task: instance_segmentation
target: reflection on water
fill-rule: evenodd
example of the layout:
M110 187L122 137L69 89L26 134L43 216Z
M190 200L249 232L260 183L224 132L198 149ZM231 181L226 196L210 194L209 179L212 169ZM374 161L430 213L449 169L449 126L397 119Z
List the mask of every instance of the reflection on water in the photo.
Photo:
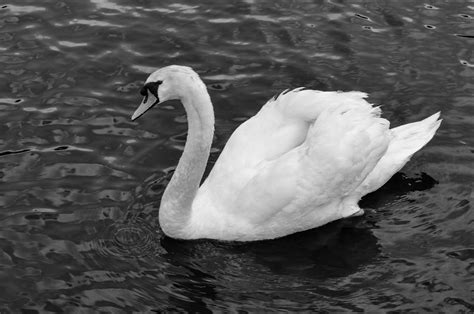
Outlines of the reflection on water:
M162 310L214 311L261 310L382 311L397 310L474 311L472 296L474 265L472 222L473 182L473 60L472 49L474 6L465 1L428 3L355 1L296 1L238 1L217 3L162 1L158 3L125 0L37 2L18 0L0 4L0 59L2 82L0 100L0 267L0 311L139 311ZM396 125L416 121L441 109L444 123L433 141L384 187L361 200L367 214L273 241L249 243L225 243L213 241L179 241L163 237L157 222L159 200L183 149L187 127L183 109L177 101L150 112L139 124L128 119L139 101L138 92L148 72L167 64L186 64L196 69L207 84L216 109L216 132L209 169L233 130L261 107L268 98L285 89L300 86L326 90L362 90L370 93L371 102L383 104L384 115Z

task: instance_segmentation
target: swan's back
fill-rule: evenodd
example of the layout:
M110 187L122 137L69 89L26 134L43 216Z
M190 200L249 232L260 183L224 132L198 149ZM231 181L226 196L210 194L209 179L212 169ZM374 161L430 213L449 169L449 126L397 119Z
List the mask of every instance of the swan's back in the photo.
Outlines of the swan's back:
M300 88L283 93L267 102L257 114L240 125L230 137L211 173L210 180L216 172L221 173L230 166L240 169L256 165L263 161L269 161L279 157L303 143L307 137L310 126L314 124L321 112L330 108L336 108L340 106L351 107L362 109L373 109L371 105L363 99L368 95L361 92L324 92L313 90L301 90Z

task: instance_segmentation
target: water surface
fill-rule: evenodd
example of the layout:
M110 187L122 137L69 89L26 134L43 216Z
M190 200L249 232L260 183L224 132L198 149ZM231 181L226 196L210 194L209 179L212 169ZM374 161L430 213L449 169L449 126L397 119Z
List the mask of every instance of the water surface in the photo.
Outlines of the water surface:
M474 83L474 3L470 1L349 1L142 1L118 0L54 1L4 0L0 7L0 211L0 311L93 311L118 312L166 310L220 311L257 310L383 311L400 310L448 312L474 312L474 246L472 209L474 168ZM443 123L435 138L380 190L364 198L361 205L368 210L365 216L332 223L323 227L276 240L242 244L211 241L179 241L164 237L157 223L159 201L185 144L186 118L178 101L152 111L135 123L129 120L140 99L138 91L150 70L170 64L192 65L208 86L216 111L216 133L209 168L218 156L228 137L241 122L255 114L266 100L285 89L301 86L324 90L360 90L370 93L370 101L383 105L384 114L394 126L418 120L441 109Z

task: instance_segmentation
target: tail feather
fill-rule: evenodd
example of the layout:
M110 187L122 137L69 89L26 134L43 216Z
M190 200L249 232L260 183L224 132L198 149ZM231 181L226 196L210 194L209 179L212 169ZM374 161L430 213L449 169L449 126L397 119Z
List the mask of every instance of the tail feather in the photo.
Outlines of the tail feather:
M357 188L356 193L362 196L378 189L384 184L398 171L408 162L412 155L426 145L433 137L439 127L442 120L439 117L441 112L438 112L423 120L397 127L390 130L392 133L392 139L385 154L379 161L373 170L366 178L361 185Z
M417 151L426 145L432 138L439 127L442 120L438 120L441 112L438 112L423 120L397 127L391 130L394 137L387 152L391 154L398 155L407 159L406 161Z

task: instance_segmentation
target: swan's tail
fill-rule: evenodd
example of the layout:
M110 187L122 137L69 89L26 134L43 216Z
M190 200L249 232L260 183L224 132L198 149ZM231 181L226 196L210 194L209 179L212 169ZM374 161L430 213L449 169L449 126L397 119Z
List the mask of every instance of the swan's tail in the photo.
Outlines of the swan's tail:
M440 112L438 112L423 120L408 124L402 125L391 130L394 137L389 146L387 153L392 155L402 162L400 169L410 159L412 155L426 145L433 137L439 127L442 120L439 120Z
M393 137L384 156L379 161L373 170L358 188L356 192L362 196L378 189L384 184L398 171L408 162L412 155L426 145L433 137L439 127L442 120L439 117L441 112L438 112L423 120L401 126L391 129Z

